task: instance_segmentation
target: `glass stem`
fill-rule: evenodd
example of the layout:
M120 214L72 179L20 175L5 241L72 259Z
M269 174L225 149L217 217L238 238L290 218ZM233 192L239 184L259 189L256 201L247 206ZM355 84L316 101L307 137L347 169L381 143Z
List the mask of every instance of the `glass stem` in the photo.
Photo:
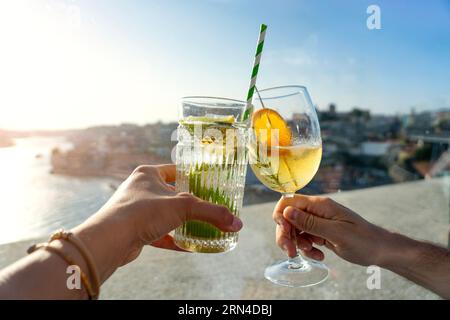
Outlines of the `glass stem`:
M295 194L296 193L282 193L282 197L287 198L293 198Z
M296 248L296 255L293 257L289 257L289 269L304 269L308 268L308 262L304 259L300 253L299 249L297 247L297 243L296 230L293 226L293 228L291 228L291 240L293 241ZM287 198L291 198L294 197L294 193L282 193L283 197Z
M295 228L292 228L291 234L291 238L295 244L296 248L296 255L293 257L289 257L289 269L302 269L307 268L307 262L302 256L297 248L297 245L296 232Z

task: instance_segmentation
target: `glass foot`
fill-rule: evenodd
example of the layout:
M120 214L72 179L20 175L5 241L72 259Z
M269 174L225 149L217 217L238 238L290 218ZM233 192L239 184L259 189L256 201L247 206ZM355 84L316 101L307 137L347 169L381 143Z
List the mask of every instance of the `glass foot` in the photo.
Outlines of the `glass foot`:
M299 257L283 261L279 261L265 269L265 278L276 284L289 287L307 287L319 284L323 282L328 278L329 270L327 266L320 262Z

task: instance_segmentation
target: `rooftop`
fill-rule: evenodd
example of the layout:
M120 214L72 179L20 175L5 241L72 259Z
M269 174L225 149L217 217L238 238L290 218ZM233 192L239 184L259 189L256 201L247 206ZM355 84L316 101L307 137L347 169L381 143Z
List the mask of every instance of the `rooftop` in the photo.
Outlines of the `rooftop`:
M340 259L334 253L326 251L326 263L331 269L330 278L322 284L309 288L287 288L274 285L263 278L264 267L276 260L284 258L283 252L274 244L274 225L271 215L274 203L245 206L242 213L244 225L237 248L231 252L223 254L195 254L172 252L149 247L144 249L140 257L132 263L118 270L103 286L101 297L105 299L439 299L436 295L386 270L381 271L381 289L370 290L366 288L367 273L365 267L354 265ZM330 197L353 209L370 221L417 239L422 239L447 246L449 233L449 204L450 178L441 178L409 183L331 194ZM21 257L32 240L0 246L0 268Z

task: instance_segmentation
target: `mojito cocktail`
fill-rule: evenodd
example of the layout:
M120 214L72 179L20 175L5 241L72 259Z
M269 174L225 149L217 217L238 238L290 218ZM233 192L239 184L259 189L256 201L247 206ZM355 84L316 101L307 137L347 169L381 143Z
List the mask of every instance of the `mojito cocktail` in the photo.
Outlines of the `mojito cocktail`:
M245 102L227 99L204 97L188 97L183 99L178 130L178 141L176 155L177 172L176 183L176 191L181 192L189 192L202 199L217 204L224 205L234 214L238 216L242 205L247 164L247 151L246 146L248 139L247 122L242 120L246 107ZM236 246L238 239L238 233L228 232L223 232L210 224L198 221L188 221L175 230L174 238L178 247L194 252L212 253L225 252L231 250Z

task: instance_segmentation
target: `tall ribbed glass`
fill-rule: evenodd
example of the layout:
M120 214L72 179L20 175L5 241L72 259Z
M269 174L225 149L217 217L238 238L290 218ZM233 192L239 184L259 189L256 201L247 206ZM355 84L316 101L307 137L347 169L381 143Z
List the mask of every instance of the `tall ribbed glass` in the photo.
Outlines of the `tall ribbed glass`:
M178 142L176 152L177 175L176 180L176 191L181 192L188 192L200 198L213 203L226 206L232 213L238 216L242 207L247 163L247 152L248 132L246 123L240 122L245 111L245 102L219 98L199 97L187 97L182 100L182 113L178 129ZM238 233L228 232L223 232L210 224L198 221L188 221L175 230L174 236L175 242L179 247L192 252L213 253L225 252L231 250L237 245Z

